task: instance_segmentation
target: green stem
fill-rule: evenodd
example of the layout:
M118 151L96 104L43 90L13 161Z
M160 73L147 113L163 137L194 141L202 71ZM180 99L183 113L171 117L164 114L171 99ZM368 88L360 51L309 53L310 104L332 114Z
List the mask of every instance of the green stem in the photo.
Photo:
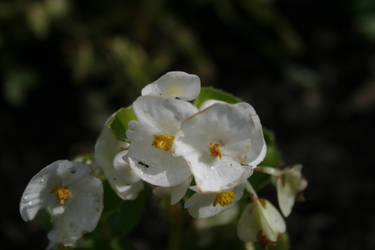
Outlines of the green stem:
M274 176L278 176L282 175L282 171L279 170L275 168L271 167L261 166L259 166L254 169L254 171L255 171L263 173Z
M169 219L168 246L168 250L179 250L181 247L181 241L183 226L183 214L180 207L181 206L178 202L178 204L171 206L170 205L168 209L169 211Z
M250 183L251 182L246 182L246 189L250 195L251 199L254 200L258 199L257 193L256 192Z

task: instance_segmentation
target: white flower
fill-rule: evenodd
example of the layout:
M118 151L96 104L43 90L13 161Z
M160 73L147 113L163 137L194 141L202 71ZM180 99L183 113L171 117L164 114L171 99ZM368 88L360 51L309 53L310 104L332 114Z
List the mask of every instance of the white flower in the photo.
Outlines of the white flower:
M95 163L100 166L113 190L119 195L119 197L125 200L132 200L136 198L138 194L143 188L143 184L135 173L131 169L127 160L127 151L129 147L129 143L118 141L108 127L116 114L116 112L107 119L95 145Z
M131 121L128 125L127 136L131 141L129 149L128 157L130 165L134 172L143 180L154 185L168 187L178 185L185 181L191 174L188 166L184 158L174 156L171 151L174 144L175 137L181 126L181 123L188 117L189 117L198 111L191 103L185 101L154 96L140 96L133 104L133 110L138 121Z
M176 186L168 187L155 187L153 190L153 194L159 197L171 196L170 197L170 204L173 205L177 204L185 195L190 185L192 180L192 176L188 178L182 183Z
M20 203L20 213L24 221L32 220L40 209L45 208L50 208L53 216L53 229L47 234L50 241L49 248L53 248L58 244L62 244L65 246L71 246L86 232L90 232L94 230L100 217L103 207L102 201L103 189L101 181L95 177L91 176L89 167L79 162L72 162L65 160L56 161L44 168L31 179L26 188L22 196Z
M176 155L184 157L189 164L192 173L194 177L199 191L205 193L218 193L232 188L241 183L252 174L252 169L263 160L266 152L266 145L264 139L261 125L258 117L251 105L246 103L228 104L219 102L209 106L205 109L187 119L182 123L180 131L175 140L175 151Z
M169 72L165 74L155 81L145 86L142 90L142 96L151 95L156 96L160 96L178 98L184 100L192 100L196 98L199 94L201 85L199 77L195 75L179 71L172 71L174 72Z
M248 241L254 242L257 241L264 246L274 245L280 235L286 231L286 226L284 221L281 215L278 211L270 202L266 200L253 197L253 202L246 206L239 220L237 228L238 237L243 241L247 242Z
M288 167L283 170L281 175L274 180L276 183L278 202L281 210L284 216L286 217L290 214L295 201L296 195L301 192L307 187L307 183L306 179L301 175L302 165L299 164L289 167Z
M233 207L236 202L242 198L244 188L244 184L240 184L233 189L218 193L205 194L197 192L185 203L185 208L187 208L190 215L196 218L205 218L213 216L218 214L229 208Z

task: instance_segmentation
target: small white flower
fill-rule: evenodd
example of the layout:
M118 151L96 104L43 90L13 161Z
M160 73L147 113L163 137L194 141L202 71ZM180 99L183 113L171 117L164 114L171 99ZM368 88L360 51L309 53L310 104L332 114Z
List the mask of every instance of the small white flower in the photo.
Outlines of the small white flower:
M278 202L281 210L284 216L286 217L290 214L295 201L296 195L301 192L307 187L307 183L306 179L301 175L302 165L299 164L289 167L285 168L282 172L282 174L274 179L277 191Z
M65 246L71 246L86 232L90 232L94 230L100 217L103 207L102 201L103 189L101 181L95 177L91 176L89 167L79 162L72 162L65 160L56 161L44 168L31 179L26 188L22 196L20 203L20 213L24 221L32 220L40 209L45 208L50 208L53 216L53 229L47 234L50 241L49 248L53 248L58 244L62 244Z
M253 242L257 241L264 246L274 245L280 235L286 231L286 226L284 221L281 215L275 207L268 201L263 199L259 199L254 197L254 201L250 204L246 206L240 218L238 223L237 230L238 235L241 240L247 242L249 241Z
M244 184L240 184L233 189L218 193L205 194L197 192L185 203L185 208L187 208L190 215L196 218L207 218L218 214L229 208L233 207L236 202L242 198L244 188Z
M174 156L171 151L174 144L175 137L181 126L181 123L188 117L189 117L198 111L191 103L185 101L154 96L140 96L133 104L133 110L138 121L131 121L128 125L127 136L131 141L129 149L128 157L130 165L134 172L143 180L154 185L168 187L179 185L187 179L191 174L188 165L184 158Z
M142 96L150 95L157 96L171 97L189 101L195 99L199 94L201 85L199 77L195 75L179 71L173 71L165 74L155 81L145 86L142 90Z
M119 197L125 200L132 200L136 198L138 194L143 188L143 184L135 173L131 169L126 156L128 152L129 144L116 139L116 138L110 130L108 126L114 118L116 112L107 119L95 145L95 163L100 166L113 190L117 193Z
M184 157L189 164L191 171L194 176L199 191L205 193L218 193L232 188L241 183L252 174L252 169L263 160L266 152L266 145L264 139L261 125L258 117L251 105L246 103L228 104L219 102L212 105L207 105L208 107L184 121L181 126L181 130L177 136L175 142L175 151L176 155Z

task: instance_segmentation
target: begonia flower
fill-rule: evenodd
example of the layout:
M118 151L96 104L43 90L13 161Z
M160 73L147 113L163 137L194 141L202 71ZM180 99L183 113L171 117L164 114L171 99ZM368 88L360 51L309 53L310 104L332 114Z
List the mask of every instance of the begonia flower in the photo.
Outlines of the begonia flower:
M189 214L195 218L207 218L218 214L229 208L233 207L236 202L241 199L244 189L244 184L241 184L232 189L224 191L219 193L212 193L206 194L197 192L194 194L186 201L184 206L188 209Z
M297 195L304 190L307 186L307 180L301 175L302 165L298 164L293 166L283 169L281 175L275 178L274 180L276 187L279 206L284 216L286 217L290 214L295 201Z
M286 231L286 226L282 216L276 208L267 200L254 197L252 203L246 206L239 220L237 227L237 233L239 238L243 241L259 242L262 246L274 246L279 236Z
M252 106L246 103L230 104L220 102L209 106L186 120L181 124L181 129L176 138L174 150L176 155L184 157L188 163L197 185L198 191L205 193L218 193L232 188L238 185L250 176L253 168L263 160L266 152L266 146L263 135L261 123L257 115Z
M54 248L58 245L67 246L72 246L81 238L83 233L93 231L98 223L103 207L102 201L103 189L101 181L97 178L91 175L91 171L89 167L84 164L77 162L72 162L65 160L60 160L54 162L43 169L32 178L28 184L22 196L20 203L20 213L24 221L29 221L34 219L40 209L45 208L49 208L52 214L53 229L47 234L50 241L48 249Z
M171 98L166 98L154 96L140 96L133 104L133 111L138 121L131 121L128 125L127 136L131 141L128 154L129 163L134 172L143 180L154 185L167 187L176 186L182 183L191 175L189 167L185 159L181 157L176 157L171 150L174 145L175 137L180 128L183 121L197 112L197 108L188 102Z

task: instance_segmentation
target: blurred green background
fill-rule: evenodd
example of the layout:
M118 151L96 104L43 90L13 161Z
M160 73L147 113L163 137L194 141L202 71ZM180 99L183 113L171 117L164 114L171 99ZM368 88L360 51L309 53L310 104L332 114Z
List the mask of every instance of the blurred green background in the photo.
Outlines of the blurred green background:
M179 1L163 0L113 1L85 0L0 0L0 127L1 209L1 249L42 249L48 244L45 233L38 225L22 222L18 212L18 202L30 178L43 167L55 160L73 158L77 153L92 153L96 138L107 116L120 107L129 105L140 93L142 87L170 70L181 70L199 75L203 86L213 86L230 92L253 104L265 126L273 130L287 163L304 163L304 173L309 181L305 204L297 204L287 222L291 238L292 249L375 249L374 180L370 173L373 166L374 142L372 117L374 117L375 89L375 0L342 0L320 1L304 0L197 0ZM140 249L164 249L167 241L168 224L163 221L150 204L140 224L126 238ZM210 249L203 243L212 236L203 235L201 249ZM223 249L231 248L230 243L222 245ZM263 194L275 194L271 188Z

